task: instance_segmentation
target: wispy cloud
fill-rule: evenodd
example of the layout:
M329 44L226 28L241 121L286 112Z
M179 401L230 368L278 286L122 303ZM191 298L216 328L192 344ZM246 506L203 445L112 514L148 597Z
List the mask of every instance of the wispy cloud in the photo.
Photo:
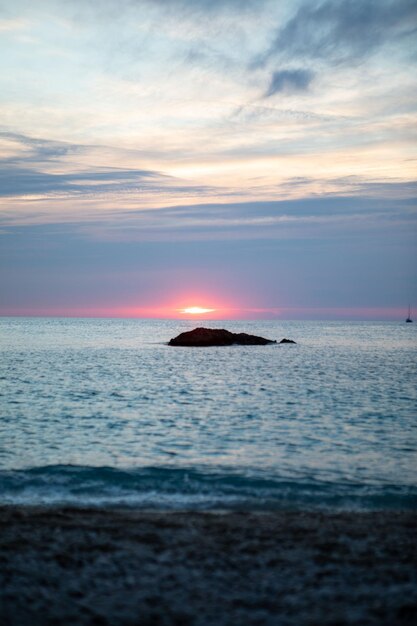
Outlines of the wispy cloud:
M54 193L77 194L84 194L126 190L148 186L156 186L158 179L160 182L157 189L161 189L163 177L159 173L140 170L119 170L114 169L62 174L47 173L33 169L11 166L7 167L0 162L0 196L50 195Z
M275 71L272 75L270 83L264 97L268 98L278 93L290 93L306 91L309 87L314 77L314 73L310 70L302 69L293 69L291 70L281 70Z
M17 152L7 158L0 159L0 197L37 197L46 199L51 197L92 196L104 195L110 197L120 193L135 194L139 197L143 194L169 195L173 193L177 195L203 195L210 192L210 188L185 182L157 171L128 167L124 168L120 167L99 166L77 160L92 149L97 151L98 147L86 146L30 137L18 133L1 132L0 139L12 140Z
M408 38L411 45L411 36L417 31L417 6L414 0L324 0L315 0L302 4L291 19L284 25L279 27L271 44L260 60L264 62L279 55L283 55L292 59L320 59L330 63L342 63L358 61L393 41Z
M9 227L36 224L58 224L64 221L72 221L76 230L96 239L120 241L189 241L241 239L265 239L344 238L348 232L364 231L389 233L393 228L415 229L417 221L417 214L414 201L417 191L417 183L390 183L380 184L347 178L334 184L335 191L344 186L345 195L340 196L336 192L312 196L310 187L318 182L300 178L287 181L288 187L306 189L310 197L296 200L235 202L231 199L220 203L196 203L125 210L121 207L98 214L91 210L70 220L51 215L46 219L41 216L34 220L16 216L5 222Z
M59 158L76 153L83 149L80 145L75 144L71 144L67 142L50 140L37 137L33 137L20 133L8 131L0 131L0 142L5 140L14 143L16 148L16 156L14 160L15 163L29 162L38 163L41 161ZM25 152L18 150L23 147L27 149Z

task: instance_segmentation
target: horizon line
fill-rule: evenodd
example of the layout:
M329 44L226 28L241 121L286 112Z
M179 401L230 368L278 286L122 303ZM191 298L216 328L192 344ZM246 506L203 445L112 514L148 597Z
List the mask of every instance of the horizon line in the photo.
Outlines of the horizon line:
M267 311L262 316L261 311L257 310L258 315L246 310L249 315L230 315L218 316L211 314L191 314L178 315L172 314L150 315L124 312L84 311L65 312L61 311L16 311L0 312L0 318L11 318L90 319L128 319L164 321L192 321L199 325L198 323L226 321L230 322L243 321L277 321L393 321L404 321L408 314L401 308L373 308L338 309L330 308L326 311L321 308L314 309L310 308L303 313L287 312L281 309L281 314L274 314Z

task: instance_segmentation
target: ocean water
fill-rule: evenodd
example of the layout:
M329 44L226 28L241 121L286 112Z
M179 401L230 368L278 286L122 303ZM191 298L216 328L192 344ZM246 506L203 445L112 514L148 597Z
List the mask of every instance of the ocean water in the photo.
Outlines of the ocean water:
M1 318L0 329L0 503L8 503L184 509L246 509L309 508L362 509L417 508L417 324L389 323L249 321L207 322L203 325L253 333L277 340L287 337L296 340L296 345L241 346L206 348L176 348L165 345L170 338L197 325L195 321L35 318Z

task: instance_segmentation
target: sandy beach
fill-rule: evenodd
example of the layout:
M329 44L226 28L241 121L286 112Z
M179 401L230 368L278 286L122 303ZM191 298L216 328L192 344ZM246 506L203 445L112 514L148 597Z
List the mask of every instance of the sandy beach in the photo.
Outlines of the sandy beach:
M417 617L417 514L410 512L321 513L317 512L216 513L156 512L1 507L0 512L0 623L5 626L64 624L79 625L225 625L376 624L380 625L413 624Z

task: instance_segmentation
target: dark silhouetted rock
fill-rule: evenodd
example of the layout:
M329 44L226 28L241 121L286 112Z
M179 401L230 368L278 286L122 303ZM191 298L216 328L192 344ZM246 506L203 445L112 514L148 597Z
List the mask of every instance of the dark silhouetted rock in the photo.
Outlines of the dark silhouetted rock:
M296 342L292 340L284 338L285 339L283 339L278 343L283 344L296 344Z
M200 347L219 346L225 346L237 344L240 345L263 345L276 343L276 341L263 338L245 333L233 333L224 329L210 329L201 327L190 331L182 333L169 341L169 345L174 346Z

